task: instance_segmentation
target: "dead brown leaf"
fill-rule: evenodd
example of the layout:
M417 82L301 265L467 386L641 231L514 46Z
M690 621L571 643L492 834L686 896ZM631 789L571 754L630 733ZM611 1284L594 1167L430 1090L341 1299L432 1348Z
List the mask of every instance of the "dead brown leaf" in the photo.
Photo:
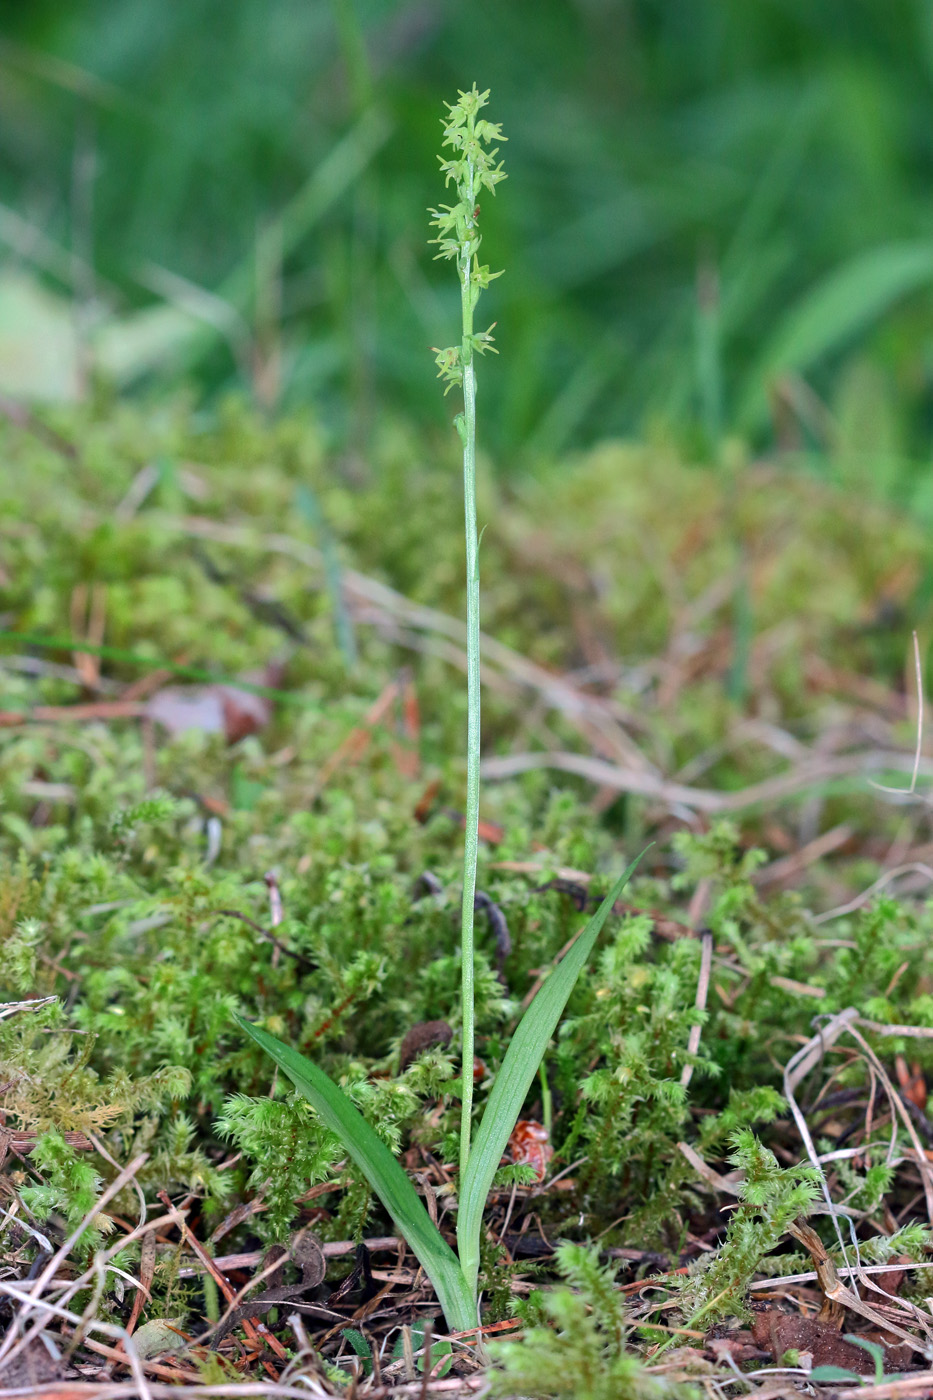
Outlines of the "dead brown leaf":
M145 704L142 711L146 718L158 723L172 735L195 730L211 733L223 733L229 745L262 730L271 719L272 703L268 697L230 685L213 684L204 686L168 686L157 691ZM243 677L251 683L267 683L266 672L258 677Z
M770 1352L775 1363L779 1364L785 1353L794 1350L812 1357L812 1367L831 1365L840 1367L858 1374L873 1375L875 1370L874 1359L864 1348L845 1340L837 1326L813 1316L785 1313L772 1307L757 1314L752 1325L752 1337L757 1344ZM884 1373L902 1371L910 1363L912 1352L908 1344L887 1345L880 1333L860 1334L865 1340L882 1345Z

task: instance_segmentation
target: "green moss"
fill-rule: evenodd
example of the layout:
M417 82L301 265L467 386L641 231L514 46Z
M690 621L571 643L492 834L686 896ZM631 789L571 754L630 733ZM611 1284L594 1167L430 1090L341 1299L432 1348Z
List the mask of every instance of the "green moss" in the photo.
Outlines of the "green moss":
M0 727L0 1002L59 998L0 1020L0 1081L7 1126L42 1138L14 1179L35 1217L53 1232L80 1223L114 1170L104 1156L66 1146L64 1133L91 1133L119 1163L144 1150L143 1189L195 1193L210 1224L236 1203L261 1197L263 1207L240 1232L280 1239L305 1218L307 1190L333 1179L322 1232L351 1238L380 1217L334 1141L230 1024L239 1011L322 1062L395 1150L422 1149L448 1162L457 1121L458 944L463 676L446 659L460 634L410 630L357 606L358 664L347 670L295 486L310 480L346 565L459 617L461 529L456 491L427 444L393 424L383 428L367 482L352 486L324 453L314 423L263 424L234 405L195 425L181 407L156 416L77 410L58 424L82 445L77 465L6 426L0 504L5 523L0 609L7 631L69 636L76 586L105 585L105 643L148 660L101 658L106 700L165 661L232 675L283 660L282 697L261 732L228 746L222 734L146 732L134 718ZM704 878L717 961L705 1009L695 1010L700 941L664 938L646 913L614 920L578 985L547 1060L557 1171L573 1166L570 1190L541 1197L538 1213L549 1236L678 1250L709 1204L706 1188L677 1146L682 1140L722 1170L737 1131L765 1133L782 1112L781 1067L811 1030L812 1015L854 1005L876 1020L929 1025L931 911L883 898L827 929L811 924L804 895L763 896L754 880L773 813L671 837L671 820L631 891L633 904L684 918L684 902ZM740 713L724 693L728 614L715 606L694 628L712 658L697 678L672 679L659 662L681 608L723 578L723 479L660 450L609 444L508 494L484 481L484 624L540 664L569 670L604 652L620 658L614 694L643 753L667 774L711 751L697 782L728 789L770 774L784 762L763 746L729 746ZM929 542L893 512L868 515L813 481L754 468L740 481L735 508L750 551L755 624L766 640L749 708L807 741L839 707L834 696L802 683L801 658L811 654L890 683L903 655L878 649L865 619L896 569L922 577ZM581 922L571 898L546 884L562 868L593 873L591 895L657 830L657 808L631 797L597 813L581 780L539 771L483 790L483 818L502 826L501 841L481 848L479 883L504 912L512 945L501 966L493 930L478 917L477 1046L490 1074L476 1089L480 1110L524 996ZM738 1309L745 1281L779 1243L781 1220L747 1203L681 1302L687 1316L724 1291ZM91 701L75 680L71 650L3 639L0 710ZM582 744L572 721L530 698L513 680L485 695L485 751ZM850 868L865 883L899 818L864 788L825 799L863 842ZM401 667L410 666L420 711L417 771L401 714L391 708L322 783L327 766ZM874 1127L862 1160L838 1167L838 1183L856 1209L874 1211L893 1188L885 1164L891 1126ZM397 1073L399 1043L414 1023L447 1019L456 1039ZM144 462L170 462L130 519L119 508ZM874 1038L887 1061L899 1052L933 1073L932 1043ZM833 1062L841 1090L867 1086L865 1061ZM567 1292L548 1326L570 1337L580 1307ZM285 915L271 941L267 870L276 871ZM810 893L838 892L847 867L811 874ZM638 1392L648 1383L625 1363L614 1382ZM306 642L275 621L269 604L283 608ZM426 894L418 878L431 870L440 892ZM113 1209L132 1214L134 1197L124 1192ZM543 1114L537 1087L524 1112Z

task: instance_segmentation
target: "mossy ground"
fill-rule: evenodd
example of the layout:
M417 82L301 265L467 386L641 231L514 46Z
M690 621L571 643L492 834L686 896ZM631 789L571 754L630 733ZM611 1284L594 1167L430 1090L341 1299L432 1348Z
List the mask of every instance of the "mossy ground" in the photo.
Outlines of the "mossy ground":
M23 1279L41 1246L91 1218L67 1265L75 1271L139 1220L139 1196L129 1184L94 1218L101 1187L142 1152L135 1182L158 1213L160 1190L186 1208L188 1229L204 1243L237 1205L256 1203L211 1251L253 1253L310 1223L325 1244L383 1235L391 1228L330 1137L231 1024L237 1010L320 1060L410 1166L443 1192L455 1154L457 1048L433 1048L399 1072L399 1044L416 1023L445 1018L458 1034L458 922L464 727L460 493L452 450L389 424L364 462L333 457L312 421L267 425L234 403L208 415L105 405L63 416L53 425L75 452L12 426L2 434L0 826L0 1002L53 999L0 1021L0 1081L7 1134L5 1264ZM855 765L848 777L803 784L785 800L736 812L735 827L710 821L701 805L639 796L540 767L484 789L479 885L506 917L510 949L481 916L477 980L478 1051L492 1077L523 998L578 926L582 876L595 894L650 840L655 842L573 998L524 1116L550 1120L555 1188L503 1185L490 1202L486 1294L490 1322L511 1318L529 1283L553 1281L551 1243L596 1240L608 1256L562 1255L564 1273L591 1300L586 1331L571 1301L524 1305L532 1338L505 1355L522 1393L566 1394L553 1375L590 1367L573 1393L609 1396L673 1383L637 1367L672 1325L696 1340L717 1319L742 1313L754 1272L794 1271L784 1227L804 1206L806 1154L782 1096L782 1068L812 1032L813 1017L853 1008L876 1024L931 1025L930 910L887 898L822 924L812 919L867 886L885 863L917 863L930 839L928 803L877 793ZM715 792L733 792L820 757L911 750L913 730L905 684L909 623L926 608L933 555L920 527L788 464L690 465L666 448L609 444L520 482L481 481L483 629L515 654L492 658L484 701L484 754L568 750ZM877 1068L855 1042L841 1039L802 1090L818 1151L858 1146L827 1169L833 1199L847 1203L868 1252L925 1213L913 1141L883 1093L864 1116ZM147 717L63 713L128 698L159 668L194 667L232 681L276 664L275 699L258 731L238 740L196 728L172 735ZM193 1337L218 1310L177 1230L165 1226L142 1318L172 1318ZM920 1089L933 1065L933 1041L862 1031L894 1085L908 1060L917 1132L929 1128ZM762 1188L728 1221L680 1142L722 1174L732 1151ZM630 1313L605 1298L607 1257L622 1280L688 1265ZM548 675L615 706L610 728L553 701ZM99 1319L125 1324L136 1296L110 1274L92 1301ZM373 1335L430 1311L430 1294L409 1290L372 1321ZM204 1375L248 1352L228 1338L220 1353L179 1351L178 1371ZM327 1365L351 1353L339 1326L307 1322ZM349 1328L365 1300L365 1283L330 1306ZM36 643L90 633L104 657ZM699 927L712 938L710 989L696 1009L705 947ZM271 938L269 871L280 889L284 917ZM268 1322L291 1355L296 1341L282 1318ZM362 592L346 569L396 590ZM778 1154L768 1162L746 1131L753 1128ZM114 1263L138 1271L137 1240ZM340 1255L322 1298L348 1270ZM74 1365L102 1364L79 1347ZM916 1231L898 1247L923 1250ZM834 1110L813 1107L825 1088Z

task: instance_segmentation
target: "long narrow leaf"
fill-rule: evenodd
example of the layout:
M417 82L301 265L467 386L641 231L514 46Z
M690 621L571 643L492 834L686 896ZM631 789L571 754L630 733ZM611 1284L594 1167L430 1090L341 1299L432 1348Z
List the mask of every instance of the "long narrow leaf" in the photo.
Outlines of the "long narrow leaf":
M319 1067L298 1052L238 1015L238 1024L263 1048L309 1101L327 1127L335 1133L375 1191L430 1278L452 1331L464 1331L476 1326L476 1307L456 1256L429 1217L409 1178L386 1146L347 1097Z
M493 1085L460 1188L457 1235L461 1266L471 1291L475 1293L479 1259L479 1245L483 1214L492 1181L533 1079L579 975L608 916L639 861L641 854L617 881L570 950L549 976L531 1003L514 1034Z
M836 352L890 312L901 299L933 283L933 243L928 240L917 242L894 242L853 256L812 288L787 311L750 374L738 413L738 425L744 430L756 429L768 414L768 388L777 375L790 371L803 374L824 356Z

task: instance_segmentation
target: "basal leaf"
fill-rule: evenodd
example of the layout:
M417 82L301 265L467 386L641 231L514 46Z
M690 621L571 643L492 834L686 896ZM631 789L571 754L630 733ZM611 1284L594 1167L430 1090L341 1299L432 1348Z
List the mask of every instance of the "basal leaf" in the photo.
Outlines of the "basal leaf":
M382 1202L433 1283L451 1331L464 1331L476 1326L476 1307L456 1257L433 1223L407 1175L387 1147L347 1097L321 1069L303 1055L238 1015L235 1020L289 1077L302 1095L310 1102L326 1126L335 1133Z
M458 1223L458 1244L462 1269L471 1290L475 1292L479 1258L479 1244L482 1219L491 1183L530 1086L579 975L612 908L642 856L638 857L618 880L565 957L548 976L515 1031L493 1085L460 1188Z

